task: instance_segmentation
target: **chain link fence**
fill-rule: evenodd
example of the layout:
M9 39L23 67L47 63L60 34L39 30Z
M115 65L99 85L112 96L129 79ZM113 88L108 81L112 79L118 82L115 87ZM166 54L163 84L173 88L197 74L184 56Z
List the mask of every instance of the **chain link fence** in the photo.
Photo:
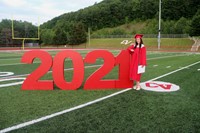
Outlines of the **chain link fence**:
M91 35L91 39L104 38L133 38L134 35ZM161 34L161 38L189 38L189 34ZM144 34L143 38L158 38L158 34Z

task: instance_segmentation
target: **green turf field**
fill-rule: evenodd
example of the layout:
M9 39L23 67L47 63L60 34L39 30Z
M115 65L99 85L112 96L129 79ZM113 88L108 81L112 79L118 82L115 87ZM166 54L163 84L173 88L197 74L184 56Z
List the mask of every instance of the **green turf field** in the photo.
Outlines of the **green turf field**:
M124 41L124 40L131 41L135 41L131 38L98 38L93 38L89 40L91 41L89 42L88 40L86 43L79 45L66 45L66 48L70 48L77 49L82 48L86 48L103 49L101 48L110 49L126 49L129 44L125 45L120 43ZM191 50L192 45L194 44L194 41L189 39L190 38L161 38L161 43L160 50L165 51L185 51L190 52ZM158 50L158 42L157 38L144 38L143 41L148 50ZM62 44L59 48L64 48ZM44 47L47 47L45 44ZM53 46L48 46L51 47ZM55 47L54 45L53 47Z
M180 86L180 90L176 92L165 93L153 92L142 90L138 91L134 90L130 90L97 103L48 119L13 131L14 132L200 132L200 84L199 80L200 70L200 63L197 64L163 77L156 80L159 81L170 82ZM122 90L120 89L115 90L113 89L109 90L87 91L83 90L82 86L76 91L63 91L56 87L53 91L21 91L21 85L14 85L16 86L2 87L0 89L0 132L4 129L26 122L59 112L97 99L114 93ZM184 53L173 53L147 52L148 62L146 73L142 77L142 82L152 79L194 63L200 61L200 54ZM20 77L25 77L41 64L39 60L35 60L33 65L19 63L24 52L14 52L0 52L0 72L14 72L14 75ZM92 64L86 64L85 71L85 79L100 66L89 68L87 67ZM105 78L116 79L118 78L118 68L114 68L112 72L108 74ZM73 74L73 70L66 70L65 72L66 80L69 81ZM90 51L86 50L77 50L84 57ZM65 63L65 68L71 68L72 66L71 61L67 60ZM44 76L43 79L52 79L52 73L50 72ZM19 82L18 81L6 81L0 82L0 85L12 82ZM115 50L110 50L115 56L121 51ZM103 62L100 58L94 65L101 65ZM53 56L59 51L50 51L49 53ZM5 78L1 76L0 79Z

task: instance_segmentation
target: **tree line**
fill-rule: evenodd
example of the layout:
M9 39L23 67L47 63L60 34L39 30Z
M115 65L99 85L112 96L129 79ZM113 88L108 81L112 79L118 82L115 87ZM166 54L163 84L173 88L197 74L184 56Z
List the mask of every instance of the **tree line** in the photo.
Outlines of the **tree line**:
M87 31L88 28L90 28L94 34L97 30L109 27L112 28L123 24L130 23L136 20L139 21L147 21L147 26L139 32L143 33L156 34L158 30L158 18L159 0L103 0L102 2L96 3L92 6L85 8L75 12L66 13L51 20L43 24L41 28L50 30L52 34L52 37L55 32L58 27L59 28L67 32L67 26L62 26L61 22L62 23L66 23L65 25L72 23L76 24L77 23L81 23L85 30L82 31ZM162 0L162 33L169 34L182 34L186 33L192 36L199 36L200 34L199 30L200 22L200 14L198 10L200 7L200 0ZM117 29L112 32L112 34L126 34L128 33ZM58 35L56 39L63 38L60 33L60 38ZM54 42L53 40L50 42Z
M38 30L36 26L29 22L25 21L18 21L14 20L13 23L13 27L14 37L17 38L37 38L38 36ZM19 40L13 40L12 37L12 20L4 19L0 22L0 45L5 47L8 46L17 46L21 44L21 41Z
M78 44L86 42L87 38L87 30L88 28L92 29L93 34L98 30L105 28L111 27L116 27L123 24L127 24L131 23L135 21L142 22L146 22L147 26L139 32L143 33L147 33L156 34L158 30L158 18L159 0L104 0L99 3L95 3L94 5L74 12L66 13L57 17L56 17L41 25L41 38L40 43L49 44L56 44L60 45L67 44ZM164 33L179 34L188 33L192 36L200 36L200 0L162 0L162 32ZM16 35L23 36L28 36L32 37L35 33L30 31L38 31L34 29L37 27L27 22L15 21L16 25ZM2 20L0 23L0 27L1 37L3 37L5 43L5 37L8 32L11 21L9 20ZM128 33L118 30L116 30L112 33L117 34L126 34ZM27 25L32 28L25 31ZM1 39L0 43L3 43Z

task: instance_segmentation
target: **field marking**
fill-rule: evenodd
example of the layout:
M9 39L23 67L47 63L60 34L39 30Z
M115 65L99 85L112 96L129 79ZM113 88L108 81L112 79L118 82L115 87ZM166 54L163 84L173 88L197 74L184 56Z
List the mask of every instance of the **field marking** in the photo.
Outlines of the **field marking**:
M0 82L8 81L13 80L23 80L21 81L20 81L12 83L0 84L0 88L5 87L17 85L22 84L24 82L25 78L11 78L7 79L0 79Z
M0 72L0 77L11 76L9 75L14 75L14 73L12 72ZM2 73L3 73L3 74L2 75Z
M166 68L171 68L171 66L167 66Z
M184 56L193 55L191 54L183 54L179 55L167 56L160 57L157 57L146 59L149 60L159 59L171 57ZM20 65L27 65L24 63L14 63L12 64L4 64L0 65L0 67L3 66L7 66ZM41 63L41 61L36 61L31 64Z
M6 79L18 77L21 77L31 75L29 74L24 74L20 75L16 75L8 76L0 78L1 79ZM102 64L98 65L94 65L86 66L83 68L90 68L102 66ZM72 70L75 68L67 68L65 69L63 70L65 71ZM53 71L49 71L46 73L50 73Z
M150 58L151 60L158 59L166 58L171 57L184 56L188 56L193 54L187 54L189 53L185 54L177 55L168 56L164 56L160 57ZM147 58L147 60L148 60L148 59Z
M184 69L186 69L190 67L200 63L200 61L199 61L197 62L196 62L187 66L183 67L168 73L155 78L150 80L148 80L148 82L151 81L153 81L164 77L174 73L180 71Z
M7 77L3 77L3 79L6 78L19 77L26 76L30 74L23 74L21 75L15 75ZM175 57L173 56L166 56L162 57L158 57L146 59L148 60L161 59L162 58ZM100 65L87 66L84 68L97 67L102 65L101 63ZM66 68L68 69L63 69L66 70L73 70L73 68ZM159 65L155 65L152 67L156 67ZM23 63L16 63L21 65ZM51 71L46 72L49 73L53 71ZM176 55L179 56L184 56L182 55ZM37 63L37 62L32 63L34 64ZM40 62L38 62L38 63L42 63ZM190 53L189 55L191 55ZM1 65L0 64L0 66L1 66ZM182 68L182 67L181 66L181 68ZM1 79L1 78L0 77L0 79Z
M14 58L4 59L0 59L1 60L10 60L21 59L21 57L19 58Z
M1 66L6 66L19 65L25 65L25 63L14 63L10 64L4 64L0 65ZM1 60L9 60L18 59L22 59L20 58L12 58L10 59L0 59ZM31 64L41 63L41 61L36 61ZM80 52L80 54L86 54L88 52ZM113 53L113 54L117 52L119 52L115 50ZM54 57L53 55L52 58ZM37 57L37 59L38 59L38 58ZM66 60L67 60L67 59L66 58Z
M48 119L64 114L75 110L80 109L93 104L96 103L97 103L104 100L109 98L120 94L126 92L130 90L132 90L132 88L129 88L125 89L109 95L86 103L70 108L59 112L53 113L53 114L38 118L39 119L36 119L26 122L10 127L0 130L0 133L3 133L11 131L25 127ZM156 80L164 77L177 72L189 67L193 66L199 63L200 63L200 61L196 62L184 67L170 72L165 74L152 79L147 81L147 82Z

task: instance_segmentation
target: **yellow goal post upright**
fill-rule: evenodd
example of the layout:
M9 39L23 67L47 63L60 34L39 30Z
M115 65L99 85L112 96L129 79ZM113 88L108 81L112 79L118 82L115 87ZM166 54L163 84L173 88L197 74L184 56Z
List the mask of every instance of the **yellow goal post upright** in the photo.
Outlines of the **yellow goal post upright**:
M40 31L39 18L38 19L38 25L37 38L27 38L15 37L14 32L14 27L13 16L12 18L12 39L18 40L22 40L22 48L24 51L24 44L25 40L39 40L40 38Z

